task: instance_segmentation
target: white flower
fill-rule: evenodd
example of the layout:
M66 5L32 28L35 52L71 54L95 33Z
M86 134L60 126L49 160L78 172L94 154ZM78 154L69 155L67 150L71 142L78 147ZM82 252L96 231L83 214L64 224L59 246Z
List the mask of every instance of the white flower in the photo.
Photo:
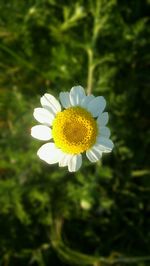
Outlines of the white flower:
M45 94L41 98L41 103L42 107L35 108L33 114L36 120L43 125L37 125L31 128L31 135L35 138L45 141L51 140L51 141L41 146L37 153L40 158L49 164L59 163L60 168L61 167L67 166L69 171L72 172L78 171L82 164L82 153L85 152L88 159L92 162L96 162L102 157L102 153L110 153L114 145L112 141L109 139L110 135L110 130L106 125L108 121L108 112L103 112L106 105L105 99L101 96L95 97L92 95L86 96L84 89L80 86L75 86L68 92L61 92L59 96L61 104L59 102L55 97L50 94Z

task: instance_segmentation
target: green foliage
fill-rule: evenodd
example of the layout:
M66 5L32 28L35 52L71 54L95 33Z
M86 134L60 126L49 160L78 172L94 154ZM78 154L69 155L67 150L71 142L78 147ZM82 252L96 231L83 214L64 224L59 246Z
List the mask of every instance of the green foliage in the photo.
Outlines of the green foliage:
M104 0L92 0L64 1L57 0L7 1L1 0L0 9L0 125L0 266L32 265L36 266L57 265L113 265L118 266L127 265L148 266L150 262L146 260L150 252L150 221L148 217L150 203L149 199L150 187L149 150L150 138L148 113L150 104L148 67L150 59L149 50L149 24L148 15L149 1L135 0L130 1ZM36 152L42 143L30 138L30 129L35 122L32 115L33 109L39 105L39 98L46 91L58 96L60 91L70 90L71 86L79 84L95 95L102 95L108 100L107 109L110 114L110 126L115 147L111 155L103 157L102 161L95 165L91 164L85 159L81 170L75 174L68 173L66 169L60 169L56 166L50 166L45 164L38 159Z

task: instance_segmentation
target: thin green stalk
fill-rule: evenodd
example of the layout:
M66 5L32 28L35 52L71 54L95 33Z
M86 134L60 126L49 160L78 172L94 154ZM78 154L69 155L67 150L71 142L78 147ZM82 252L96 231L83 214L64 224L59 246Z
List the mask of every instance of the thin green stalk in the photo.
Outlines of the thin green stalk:
M56 219L55 219L51 232L51 242L53 247L61 257L65 259L67 262L72 263L75 265L88 265L99 266L108 265L112 265L116 263L127 264L132 264L140 262L150 261L150 256L138 257L121 257L115 258L112 256L106 257L102 257L87 255L74 250L73 250L65 244L62 238L63 220L60 218Z
M0 44L0 48L9 54L14 58L22 65L23 65L29 69L31 69L35 71L39 74L45 78L46 78L45 74L38 69L27 61L27 60L24 59L16 53L11 49L8 47L4 45Z
M87 93L89 96L92 92L93 78L94 71L93 58L93 51L90 49L87 50L88 58L88 71L87 86Z
M88 61L88 67L87 84L87 93L89 96L92 92L93 85L94 73L95 66L94 63L94 58L95 46L98 34L99 29L99 25L100 21L99 20L100 2L101 1L97 0L95 5L94 12L94 19L92 35L91 39L91 43L90 48L87 49Z

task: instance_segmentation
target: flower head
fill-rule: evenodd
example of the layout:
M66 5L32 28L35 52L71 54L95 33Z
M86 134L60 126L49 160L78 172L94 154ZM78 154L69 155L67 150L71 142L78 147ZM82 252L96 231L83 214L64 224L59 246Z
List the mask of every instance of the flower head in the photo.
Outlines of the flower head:
M59 163L60 167L68 166L68 169L71 173L76 171L82 166L82 153L86 153L87 158L92 162L96 162L102 157L102 153L106 153L111 152L114 143L109 139L110 135L110 131L106 125L108 121L108 112L103 112L106 105L105 99L101 96L95 97L91 95L86 96L84 89L80 86L75 86L68 92L61 92L59 96L60 102L50 94L45 94L41 98L41 104L43 106L39 108L35 108L33 114L36 120L43 125L37 125L31 128L31 135L35 138L45 141L51 141L41 146L37 153L40 158L49 164Z

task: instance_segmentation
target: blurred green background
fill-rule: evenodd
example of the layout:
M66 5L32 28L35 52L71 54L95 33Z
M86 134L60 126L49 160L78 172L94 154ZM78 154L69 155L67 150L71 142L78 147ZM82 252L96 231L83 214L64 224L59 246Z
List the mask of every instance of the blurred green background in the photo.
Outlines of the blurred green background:
M150 261L146 260L150 254L150 220L148 216L150 212L150 158L149 154L150 142L150 121L148 117L150 104L150 90L148 86L150 80L148 70L150 59L149 49L150 45L149 36L150 30L148 16L150 4L150 0L94 0L61 0L14 0L8 1L0 0L0 145L0 266L40 266L89 265L98 266L111 264L117 266L127 265L149 266ZM58 97L60 91L69 91L71 87L79 84L92 91L93 95L103 95L107 101L107 110L110 115L109 125L115 145L113 153L104 155L100 163L92 164L85 159L81 170L74 174L69 174L65 168L61 169L56 165L50 166L39 160L35 153L42 143L30 137L30 128L37 123L33 117L33 108L40 106L39 99L46 91ZM101 264L102 257L107 258Z

